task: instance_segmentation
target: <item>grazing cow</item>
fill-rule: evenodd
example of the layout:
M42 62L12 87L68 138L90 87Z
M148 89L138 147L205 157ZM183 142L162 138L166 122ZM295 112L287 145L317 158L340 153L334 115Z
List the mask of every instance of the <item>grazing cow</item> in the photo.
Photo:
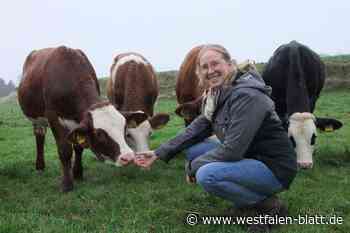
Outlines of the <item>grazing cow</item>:
M26 59L23 70L23 78L18 89L18 99L24 115L32 121L36 143L37 151L36 170L43 170L45 166L44 159L44 144L46 129L49 125L55 138L63 172L62 189L65 192L73 189L73 178L78 179L83 179L83 170L81 156L84 148L90 148L98 159L118 165L122 162L134 157L133 152L125 141L124 135L126 124L130 122L138 124L148 117L143 113L127 113L123 116L112 104L100 100L100 89L94 69L85 54L80 50L75 50L62 46L57 48L47 48L32 52ZM73 172L71 162L73 149L75 153Z
M185 124L187 126L200 114L200 110L202 95L205 89L204 85L200 85L200 81L198 76L196 72L196 67L197 57L203 45L199 45L191 49L190 52L186 56L183 62L180 67L177 77L176 84L176 91L177 101L179 105L175 112L178 115L184 118Z
M154 105L157 99L159 91L159 87L156 75L151 65L144 57L139 54L130 52L120 54L115 57L110 70L110 77L107 83L107 95L110 102L114 104L117 109L121 111L139 111L145 113L149 118L136 127L126 129L126 140L130 147L134 149L136 152L147 151L149 150L149 137L153 131L166 125L169 120L169 115L164 113L159 113L154 116Z
M319 56L309 48L295 41L290 42L290 43L280 46L269 60L264 70L262 75L267 85L272 86L272 97L276 105L276 110L279 116L282 120L286 129L288 129L288 133L297 153L297 159L298 165L302 168L311 168L313 163L312 156L317 135L316 128L327 131L337 129L341 127L342 123L334 119L316 118L313 114L316 102L324 85L325 79L325 67Z

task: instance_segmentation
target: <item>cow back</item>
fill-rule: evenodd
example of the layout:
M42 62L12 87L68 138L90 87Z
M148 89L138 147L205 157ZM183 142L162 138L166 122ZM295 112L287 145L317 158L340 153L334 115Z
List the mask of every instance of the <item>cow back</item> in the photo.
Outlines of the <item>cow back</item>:
M80 50L71 49L64 46L56 48L48 48L32 52L27 58L23 70L23 78L19 87L19 101L24 113L29 117L43 116L46 110L54 111L60 116L67 118L73 118L78 120L83 112L92 104L98 101L100 92L96 74L91 64L84 53Z
M201 96L204 90L204 87L200 85L200 80L196 73L196 63L198 55L203 45L193 47L190 51L186 56L180 67L179 72L177 76L176 83L176 94L178 103L181 104L192 101L196 99Z
M295 112L314 112L315 104L324 84L325 78L325 70L324 65L319 56L309 48L295 41L293 41L288 44L280 46L269 60L264 70L262 75L267 85L272 86L272 97L276 104L276 110L281 117L285 114L291 115Z
M22 73L22 78L18 90L18 100L24 114L28 117L32 118L43 117L45 110L45 104L43 93L43 85L45 67L49 57L50 57L54 48L47 48L39 50L35 50L30 53L25 60Z
M157 78L152 65L141 55L137 53L123 53L116 56L110 70L110 77L107 83L107 95L109 99L116 107L119 111L143 111L149 116L153 116L154 112L154 105L157 99L159 92L159 86Z

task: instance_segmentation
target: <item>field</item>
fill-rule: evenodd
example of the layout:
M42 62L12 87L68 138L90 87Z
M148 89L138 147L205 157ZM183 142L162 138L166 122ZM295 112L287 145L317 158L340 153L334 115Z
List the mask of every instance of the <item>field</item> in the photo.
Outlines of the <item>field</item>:
M49 233L76 232L123 232L128 233L157 232L246 232L243 227L235 225L205 225L189 226L184 223L187 214L193 212L203 215L220 215L231 204L207 194L198 186L186 184L184 177L184 160L181 154L168 164L157 162L151 171L144 171L132 166L125 168L116 168L96 161L89 150L84 152L84 181L75 183L74 191L66 194L60 193L59 188L61 171L54 141L50 130L47 136L45 151L46 155L46 170L40 173L35 170L35 144L31 125L23 116L17 104L0 104L0 233L35 232ZM290 190L281 194L281 198L288 204L291 216L308 215L337 216L343 218L343 224L333 225L286 225L279 228L274 232L328 233L333 232L350 233L350 94L349 89L323 92L317 106L317 115L335 117L344 123L344 127L333 133L319 133L315 158L316 162L313 169L299 172ZM173 114L177 102L173 99L160 99L156 110L171 113L171 120L168 125L153 135L151 139L151 147L155 148L162 142L173 136L184 127L182 120Z

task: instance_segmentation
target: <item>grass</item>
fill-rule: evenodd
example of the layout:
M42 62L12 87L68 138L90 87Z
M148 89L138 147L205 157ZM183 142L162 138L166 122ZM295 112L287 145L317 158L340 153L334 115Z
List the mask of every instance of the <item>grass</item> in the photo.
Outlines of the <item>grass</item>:
M76 182L74 191L66 194L60 193L59 188L61 172L54 140L50 131L46 138L46 170L42 173L35 171L35 143L30 123L24 118L18 106L14 104L2 104L0 111L0 233L27 232L53 233L58 232L125 232L129 233L156 232L223 232L245 232L244 228L233 225L205 225L189 226L184 223L186 213L193 212L204 214L217 214L223 212L230 204L218 198L208 195L199 186L187 185L184 178L184 163L182 154L168 164L157 162L151 171L144 171L135 167L117 168L97 162L88 149L84 153L84 182ZM350 94L347 90L324 92L318 102L317 115L336 117L344 123L344 128L333 133L319 134L315 156L316 164L312 170L299 172L290 190L281 194L281 198L289 205L290 215L336 215L342 217L344 222L342 225L285 225L275 231L278 232L302 232L306 233L325 232L350 232ZM157 111L171 112L171 120L168 125L153 135L151 139L151 147L155 148L183 128L183 121L173 114L176 104L175 99L159 100Z

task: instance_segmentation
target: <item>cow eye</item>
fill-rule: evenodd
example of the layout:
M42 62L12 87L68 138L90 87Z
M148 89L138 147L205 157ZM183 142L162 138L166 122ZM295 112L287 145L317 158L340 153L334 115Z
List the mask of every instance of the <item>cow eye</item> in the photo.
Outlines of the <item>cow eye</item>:
M105 132L101 130L96 130L95 133L95 135L98 141L104 141L106 137Z
M315 145L317 136L314 134L313 133L311 140L311 145Z
M291 141L294 148L296 147L296 143L293 136L290 136L289 138Z

